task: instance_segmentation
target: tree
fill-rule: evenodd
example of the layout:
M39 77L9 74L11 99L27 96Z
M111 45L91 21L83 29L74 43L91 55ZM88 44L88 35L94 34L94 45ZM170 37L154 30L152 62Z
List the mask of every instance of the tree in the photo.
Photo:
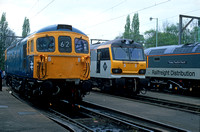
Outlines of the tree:
M194 41L195 42L200 42L198 39L200 39L199 36L200 38L200 34L198 37L198 33L200 30L197 28L200 28L200 27L195 26L191 31L191 37ZM199 30L199 31L198 32L198 30Z
M30 28L29 19L26 17L25 17L23 26L22 27L22 37L26 37L30 32Z
M8 22L6 20L6 13L4 13L6 12L2 13L2 16L0 22L0 67L3 71L4 70L4 66L5 56L4 52L6 48L10 46L12 42L16 40L15 33L11 30L8 28Z
M128 15L126 19L126 23L124 29L125 27L125 32L123 34L123 38L130 39L131 38L131 34L130 23L130 15Z
M2 15L0 23L0 68L4 70L4 55L5 57L4 53L5 47L6 38L8 30L8 22L6 20L6 15L5 11Z
M163 32L159 32L158 30L158 37L159 35L158 40L158 46L170 45L174 45L178 44L178 23L177 25L171 24L172 25L167 24L163 26ZM146 37L145 43L145 47L147 48L151 47L155 47L156 39L156 31L152 29L145 32L145 39Z
M134 41L138 42L140 39L139 26L139 22L138 13L135 13L132 20L131 29L131 37L132 37Z
M163 30L162 32L158 32L158 46L171 45L177 45L178 43L179 28L179 24L166 24L164 25L163 26ZM191 28L187 28L183 31L182 38L182 44L194 43L198 41L198 30L197 26L192 26ZM147 48L156 46L155 45L155 38L156 31L152 29L145 32L145 47Z
M122 38L131 39L132 39L136 42L143 43L144 39L143 35L140 35L139 28L139 20L138 13L135 13L132 20L132 24L130 21L130 16L128 15L127 17L125 26L125 30L123 34ZM120 36L119 36L116 38L120 38Z
M165 45L174 45L178 44L178 40L179 28L178 24L174 25L176 24L172 24L170 25L168 24L165 28L164 26L163 32L159 34L162 35L158 37L160 37L160 39L158 38L160 42L159 41L160 45L160 46Z
M145 34L145 39L146 37L145 42L145 47L147 48L151 47L155 47L156 39L155 34L156 36L156 31L152 29L147 31L143 34Z

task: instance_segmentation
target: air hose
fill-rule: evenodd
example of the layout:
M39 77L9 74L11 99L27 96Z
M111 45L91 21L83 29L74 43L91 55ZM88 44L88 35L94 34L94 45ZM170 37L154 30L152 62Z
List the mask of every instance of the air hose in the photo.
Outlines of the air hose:
M39 80L42 79L44 79L46 77L47 73L47 63L45 61L45 57L46 56L40 55L40 62L37 63L37 76Z

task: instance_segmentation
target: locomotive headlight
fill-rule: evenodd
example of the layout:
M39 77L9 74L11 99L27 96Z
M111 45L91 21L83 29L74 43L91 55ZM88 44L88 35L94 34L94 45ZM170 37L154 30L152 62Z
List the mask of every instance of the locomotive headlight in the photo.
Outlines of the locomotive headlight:
M144 69L140 69L139 72L139 74L145 74L146 72L146 70Z
M112 73L117 74L122 73L122 69L118 68L113 68L112 71Z
M84 56L81 57L81 62L85 62L86 61Z
M82 56L81 58L81 62L86 62L86 60L90 57L88 56Z

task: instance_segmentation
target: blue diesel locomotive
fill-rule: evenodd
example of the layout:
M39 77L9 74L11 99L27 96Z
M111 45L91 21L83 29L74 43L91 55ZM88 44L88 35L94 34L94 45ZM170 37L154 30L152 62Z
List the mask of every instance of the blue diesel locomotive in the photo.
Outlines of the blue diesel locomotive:
M176 45L159 47L146 49L145 53L147 57L147 65L146 76L149 80L148 87L152 88L156 88L162 90L174 91L183 92L188 92L199 93L200 91L200 43L195 43L197 44Z
M79 30L75 28L70 25L63 25L60 24L48 26L37 31L13 45L6 49L5 54L5 68L7 84L11 86L15 90L19 91L29 97L34 96L38 97L55 98L60 98L70 100L71 102L75 102L80 101L85 94L89 91L89 82L87 81L90 77L90 55L89 40L88 36Z

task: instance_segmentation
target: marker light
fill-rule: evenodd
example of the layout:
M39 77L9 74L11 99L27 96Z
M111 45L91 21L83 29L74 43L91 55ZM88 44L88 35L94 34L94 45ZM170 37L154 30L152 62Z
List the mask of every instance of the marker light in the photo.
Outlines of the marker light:
M112 71L112 73L117 74L122 73L122 69L118 68L113 68Z
M146 72L146 70L144 69L140 69L139 72L139 74L145 74Z

